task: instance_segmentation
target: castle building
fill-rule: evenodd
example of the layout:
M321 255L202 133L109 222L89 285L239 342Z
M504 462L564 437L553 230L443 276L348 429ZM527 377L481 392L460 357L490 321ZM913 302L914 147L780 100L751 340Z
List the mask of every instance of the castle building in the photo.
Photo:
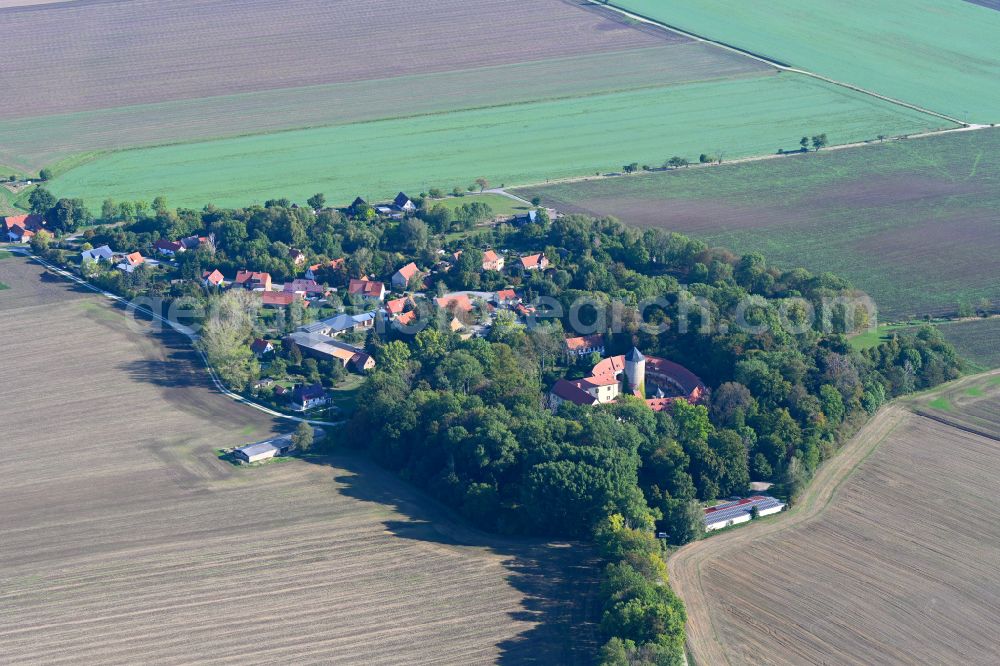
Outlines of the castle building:
M592 370L590 376L579 380L558 380L549 395L549 406L555 412L564 401L579 405L601 404L614 401L624 392L643 399L653 411L665 411L674 400L681 398L693 404L700 402L704 399L707 389L698 376L680 364L661 358L644 355L634 346L627 354L602 359Z

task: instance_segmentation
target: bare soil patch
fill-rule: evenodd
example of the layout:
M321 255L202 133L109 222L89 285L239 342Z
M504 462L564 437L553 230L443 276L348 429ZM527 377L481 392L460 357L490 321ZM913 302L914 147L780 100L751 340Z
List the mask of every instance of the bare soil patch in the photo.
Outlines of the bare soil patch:
M65 3L0 12L0 26L7 42L19 44L17 59L8 59L0 72L0 117L9 118L78 111L254 91L427 73L658 45L687 38L653 28L629 25L616 14L567 0L529 0L513 3L502 0L437 0L420 3L404 0L357 2L353 0L180 0L176 1L140 0L129 1Z
M0 652L14 662L190 663L195 661L304 663L586 663L594 648L593 570L585 553L573 547L497 539L468 528L451 513L363 459L347 456L240 469L218 460L214 450L252 442L289 427L213 392L178 341L124 326L121 313L61 281L49 282L42 270L17 258L0 262L0 279L12 286L0 294L0 331L7 346L0 368L0 475L0 501L5 506L0 544Z

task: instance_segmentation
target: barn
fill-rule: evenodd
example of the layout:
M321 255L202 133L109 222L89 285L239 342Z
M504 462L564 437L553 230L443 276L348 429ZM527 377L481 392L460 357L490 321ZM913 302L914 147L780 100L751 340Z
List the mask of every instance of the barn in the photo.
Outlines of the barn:
M705 531L707 532L750 521L755 507L761 517L780 512L785 508L786 504L773 497L760 495L756 495L746 498L726 502L704 509L704 515Z

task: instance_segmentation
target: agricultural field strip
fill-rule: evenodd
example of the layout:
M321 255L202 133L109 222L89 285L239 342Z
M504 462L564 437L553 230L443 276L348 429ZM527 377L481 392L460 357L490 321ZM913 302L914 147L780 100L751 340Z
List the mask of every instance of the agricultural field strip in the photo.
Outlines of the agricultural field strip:
M688 629L689 646L698 664L714 664L733 663L720 635L720 612L733 613L740 606L716 606L725 594L722 590L706 590L704 576L720 562L726 562L755 545L772 542L779 537L816 523L831 506L841 487L884 442L893 437L900 426L920 428L921 417L905 409L908 399L883 408L835 457L825 463L794 508L777 520L718 535L706 540L695 542L679 550L668 562L672 584L685 601L689 616ZM996 387L1000 378L1000 370L955 381L943 390L952 393L968 391L970 387L985 383ZM788 651L801 642L791 635L781 638L782 632L771 627L760 626L758 634L782 643ZM770 661L758 651L752 658L762 663L794 663L794 659ZM760 617L743 614L743 621L757 625ZM762 572L754 579L756 588L768 577ZM773 567L773 552L764 561L767 567ZM797 659L809 661L807 657L798 654Z
M592 5L565 0L533 0L512 4L504 0L435 0L418 6L408 0L382 0L373 4L348 0L218 0L207 4L199 0L81 2L0 13L6 41L19 44L18 57L5 64L0 80L5 95L0 99L0 117L11 118L98 109L238 93L414 75L660 45L688 40L679 35L628 24L619 15Z
M843 142L860 141L878 133L897 134L917 133L938 128L936 119L798 75L778 75L673 86L404 119L372 122L111 153L63 174L50 183L57 195L82 196L91 206L105 199L147 199L163 193L176 205L200 207L209 201L219 205L240 205L283 195L299 201L320 190L333 202L347 202L359 195L376 200L403 190L425 191L429 188L462 185L481 175L494 184L527 183L617 169L629 161L658 165L671 155L725 149L727 158L768 153L789 140L787 127L822 127ZM670 109L670 124L664 125L664 110ZM266 161L247 158L266 155Z
M34 171L73 154L210 139L239 135L441 113L546 100L577 97L701 81L775 74L774 69L703 43L683 42L679 43L437 73L173 101L55 115L0 120L0 165L14 166Z
M721 0L613 0L616 7L659 24L741 50L796 71L800 71L961 121L984 124L996 122L1000 101L1000 89L991 84L1000 76L1000 59L994 45L1000 25L1000 12L953 0L888 0L875 4L861 0L775 0L764 13L752 5Z
M692 235L712 245L740 252L761 252L778 267L802 266L816 273L832 271L875 297L882 319L904 319L929 313L955 313L960 303L973 304L984 298L1000 304L1000 290L994 276L1000 268L1000 225L994 211L1000 203L1000 173L988 158L1000 143L1000 129L976 131L959 130L935 136L797 155L618 178L596 178L513 190L521 197L540 196L546 204L563 211L615 216L630 224L662 227ZM927 289L927 275L934 276L933 288Z
M61 416L39 430L37 411L20 409L5 416L2 501L8 510L0 553L0 652L19 661L134 661L138 651L146 661L312 660L341 663L483 663L517 648L519 634L535 630L508 560L554 562L545 546L509 546L469 531L398 480L364 461L347 458L319 466L298 462L242 470L216 459L212 448L236 445L249 425L256 440L272 431L273 421L211 392L189 353L181 359L146 332L124 328L122 315L19 259L0 265L0 277L13 288L0 294L0 327L14 355L0 366L0 402L57 405ZM561 570L539 563L537 576L559 583Z

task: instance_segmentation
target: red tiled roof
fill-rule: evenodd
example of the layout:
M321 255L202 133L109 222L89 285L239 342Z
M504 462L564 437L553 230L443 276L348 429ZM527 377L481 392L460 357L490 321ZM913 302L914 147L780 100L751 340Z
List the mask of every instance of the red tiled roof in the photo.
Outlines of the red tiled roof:
M242 285L249 281L255 281L265 283L270 281L270 275L265 272L254 272L243 270L237 272L234 282L239 285Z
M619 380L615 377L611 375L598 375L589 377L579 380L582 384L594 387L615 385L619 383Z
M126 263L133 266L141 264L145 262L145 258L141 254L140 252L133 252L135 253L128 254L125 258Z
M278 306L282 307L287 306L299 298L297 294L289 292L278 292L266 291L262 293L262 301L263 305Z
M577 405L592 405L598 402L596 398L585 391L575 382L565 379L561 379L553 386L552 393L562 399Z
M184 249L184 245L180 242L161 239L154 244L154 249L172 252L178 252Z
M213 285L217 286L224 281L224 275L218 270L216 269L212 271L205 271L203 274L203 279Z
M405 298L400 298L388 301L387 301L385 305L387 312L392 315L397 315L402 313L409 299Z
M645 400L646 404L655 412L661 412L667 410L676 398L654 398Z
M8 231L13 230L13 227L19 227L20 229L30 231L35 230L44 225L44 219L41 215L33 214L24 214L15 216L8 216L4 218L4 223Z
M540 266L544 258L544 254L536 254L523 257L521 259L522 266L526 269L541 267Z
M405 280L409 281L419 273L419 269L415 263L411 262L397 271L397 274L401 275Z
M442 309L453 309L458 311L467 312L473 311L474 307L467 294L459 294L451 296L438 298L435 299L436 306Z
M569 338L564 341L566 346L567 350L572 351L588 348L603 347L604 343L603 335L599 334Z
M412 311L408 312L404 312L397 317L395 321L400 325L409 325L416 321L417 317L416 311Z
M371 298L377 298L381 297L384 287L383 283L366 279L352 279L349 284L348 292L352 295L360 295Z
M512 289L504 289L496 292L497 300L502 301L513 300L517 298L516 292Z

